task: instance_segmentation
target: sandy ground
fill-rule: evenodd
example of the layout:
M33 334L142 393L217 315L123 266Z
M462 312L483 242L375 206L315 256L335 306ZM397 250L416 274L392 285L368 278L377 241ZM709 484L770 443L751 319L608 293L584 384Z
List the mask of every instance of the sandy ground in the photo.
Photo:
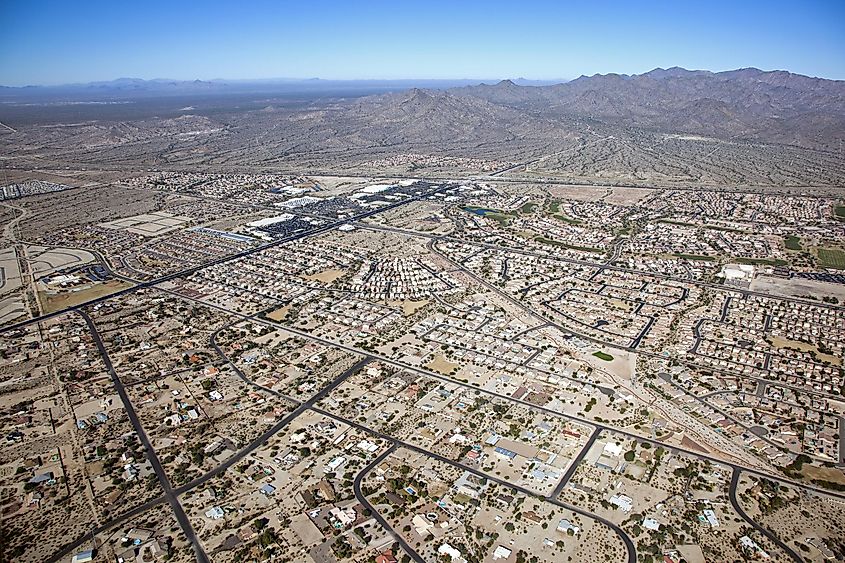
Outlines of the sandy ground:
M4 294L15 290L21 287L22 283L18 261L15 253L14 248L10 247L0 250L0 294Z
M624 205L633 205L652 194L655 190L632 188L625 188L613 187L609 195L603 199L604 201L611 204Z
M113 293L131 286L131 284L119 281L112 280L105 283L88 286L77 291L69 291L56 294L51 294L41 291L38 293L40 301L45 312L51 312L83 303L87 301Z
M819 479L834 482L845 485L845 475L840 469L828 467L818 467L806 464L802 468L801 474L810 479Z
M442 355L438 355L428 364L427 368L438 372L445 375L450 373L453 369L458 367L458 365L450 362L445 359Z
M26 314L26 306L20 293L6 298L0 299L0 325L10 322Z
M608 192L607 188L600 186L551 186L548 191L553 198L561 198L584 201L596 201L602 198Z
M27 247L27 253L30 264L33 271L38 277L49 274L66 267L79 265L95 261L96 259L92 253L83 250L67 248L50 248L42 246L31 245Z
M287 315L290 310L290 305L286 305L267 314L267 318L268 318L274 321L282 321Z
M403 316L410 316L430 303L430 300L422 299L424 300L413 301L415 300L393 301L388 301L388 305L395 306L401 306L403 311Z
M845 300L845 285L798 278L785 279L769 276L759 275L750 284L750 290L776 295L798 297L812 295L818 298L827 297L837 297L840 301Z
M178 216L161 211L149 213L123 218L112 221L101 223L100 226L111 229L120 230L124 230L128 232L145 236L158 236L180 228L191 221L191 217Z
M339 278L345 274L345 270L333 269L329 269L313 274L300 276L304 279L311 281L320 281L321 283L328 284Z
M817 347L800 341L792 340L779 336L771 336L772 345L778 348L785 348L783 347L795 348L805 352L815 352L818 357L834 365L842 365L843 358L820 352Z

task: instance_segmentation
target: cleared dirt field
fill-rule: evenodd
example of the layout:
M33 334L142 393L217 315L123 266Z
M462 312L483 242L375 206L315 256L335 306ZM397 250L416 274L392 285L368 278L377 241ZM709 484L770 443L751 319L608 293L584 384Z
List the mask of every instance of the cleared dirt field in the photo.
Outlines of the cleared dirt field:
M126 288L131 287L129 283L113 280L101 284L97 284L75 291L69 291L53 294L42 291L39 291L39 299L45 312L50 312L77 305L96 298L111 294Z
M389 301L388 304L392 306L401 306L404 316L409 316L413 314L417 311L423 308L431 302L425 299L416 301L412 300L396 301Z
M162 205L166 196L156 193L109 186L110 187L77 189L21 199L20 203L29 213L19 224L20 237L25 240L39 240L51 234L71 226L99 222L154 211Z
M459 366L445 359L445 357L441 355L437 355L428 365L427 368L438 372L445 375L451 373L453 369L457 369Z
M811 295L819 298L828 297L835 297L842 301L845 297L845 285L799 278L786 279L771 276L759 275L750 284L751 290L775 295L797 297L801 297Z
M600 199L608 193L608 189L603 187L595 186L551 186L548 189L550 195L554 198L566 199L584 201L596 201Z
M333 269L329 269L313 274L300 276L304 279L311 281L318 281L325 284L331 283L345 274L345 270Z
M27 252L30 265L34 273L39 276L46 275L63 268L92 262L96 260L93 254L84 250L67 248L48 248L43 246L31 245L27 247Z
M621 188L615 187L611 189L610 194L605 197L604 201L611 204L624 205L633 205L644 199L654 193L655 190L635 188Z
M0 295L16 290L21 286L21 278L19 266L16 254L14 248L10 247L5 249L0 249Z
M843 359L832 355L820 352L817 347L803 342L788 339L778 336L771 337L773 346L780 348L788 348L797 349L806 352L813 352L822 360L830 363L833 365L842 365Z
M22 295L19 293L6 297L0 298L0 326L4 324L9 323L18 318L26 314L27 309Z
M157 212L144 214L123 218L101 224L102 227L118 230L124 230L131 233L146 236L158 236L177 229L191 221L191 218L182 216L174 215L170 213L161 211Z
M274 321L281 321L285 319L287 315L290 310L290 305L286 305L267 314L267 318Z

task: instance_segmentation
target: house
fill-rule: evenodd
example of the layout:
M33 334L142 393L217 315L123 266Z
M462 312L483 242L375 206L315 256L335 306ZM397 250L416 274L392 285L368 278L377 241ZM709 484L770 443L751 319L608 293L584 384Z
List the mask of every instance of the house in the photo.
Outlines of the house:
M346 508L334 507L329 511L329 515L331 516L344 528L352 524L357 519L357 514L354 508Z
M88 562L93 560L94 554L93 550L83 551L78 553L73 556L71 563L83 563Z
M54 480L54 474L51 472L48 472L35 476L29 479L28 483L35 484L40 484L46 482L49 484L49 482Z
M500 545L494 550L492 558L493 560L506 559L511 556L512 550Z
M441 556L446 556L450 558L452 562L461 563L466 560L461 556L461 552L447 543L443 543L438 549L438 554Z
M606 443L603 449L603 455L611 457L619 457L622 453L623 445L610 442Z
M341 466L346 462L346 458L342 456L337 456L329 462L326 466L326 473L334 472Z
M717 528L720 524L716 516L715 512L711 509L706 509L702 511L702 516L698 519L702 520L702 523L706 522L711 528Z
M430 530L434 527L434 523L429 520L424 516L420 514L415 514L411 522L417 534L423 537L425 537Z
M534 523L538 524L542 522L542 518L533 511L527 511L522 514L523 519Z
M614 505L620 510L627 513L631 511L633 501L629 496L616 494L609 499L610 503Z
M216 520L224 517L225 513L222 508L218 506L215 506L205 512L206 517L213 520Z
M262 485L259 490L259 492L260 492L266 496L271 496L275 493L276 487L271 484L267 483L267 484Z
M388 549L388 550L376 556L375 563L397 563L397 560L393 554L392 550Z
M660 523L656 520L647 516L643 521L643 525L646 529L654 531L659 531Z
M323 479L318 483L317 489L319 492L321 497L328 502L332 502L335 500L336 496L332 486L327 480Z
M560 520L556 530L563 533L567 533L571 530L574 535L580 533L580 527L574 525L567 519L565 518Z

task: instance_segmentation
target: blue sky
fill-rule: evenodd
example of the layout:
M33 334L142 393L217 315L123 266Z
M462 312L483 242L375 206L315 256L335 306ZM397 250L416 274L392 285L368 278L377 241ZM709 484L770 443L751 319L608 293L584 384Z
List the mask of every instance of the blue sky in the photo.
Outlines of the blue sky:
M579 75L610 72L637 73L668 66L722 70L751 66L845 80L845 1L646 1L482 1L466 0L411 2L330 0L163 2L156 0L70 1L0 0L0 85L69 83L125 77L182 79L308 77L343 79L364 78L573 78Z

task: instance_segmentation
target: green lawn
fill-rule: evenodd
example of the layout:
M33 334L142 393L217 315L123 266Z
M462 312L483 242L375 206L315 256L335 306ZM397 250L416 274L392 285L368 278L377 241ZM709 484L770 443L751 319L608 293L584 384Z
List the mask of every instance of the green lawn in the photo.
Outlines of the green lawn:
M560 208L561 202L557 200L553 200L549 205L548 210L549 214L555 218L566 223L574 225L578 225L583 223L583 221L570 217L560 212Z
M483 208L472 206L465 206L463 210L498 222L502 226L507 226L510 221L513 217L513 214L504 212L500 210Z
M521 213L526 214L530 214L534 212L538 206L535 203L531 202L526 202L520 209Z
M598 358L604 361L611 361L615 358L613 356L604 352L598 351L592 354L593 356Z
M661 223L670 224L674 225L694 227L700 226L694 223L680 221L676 220L666 219L660 219L656 222Z
M716 260L716 258L712 256L701 255L685 254L674 254L676 257L690 260L703 261L707 261L711 262Z
M819 248L817 252L820 265L825 268L845 269L845 253L842 249L830 248Z
M760 265L783 266L788 264L788 262L780 259L771 259L755 258L741 257L737 257L733 260L737 263L741 264L756 265Z
M554 214L553 217L563 222L574 225L580 225L583 221L569 217L563 214Z
M845 219L845 205L837 205L834 209L834 213L836 217L841 219Z
M798 251L802 250L801 242L801 238L791 235L784 238L785 247L789 250L793 250Z
M552 239L545 237L539 236L534 239L542 243L585 252L590 252L602 254L604 250L591 247L583 247L574 245L570 245L563 242Z

